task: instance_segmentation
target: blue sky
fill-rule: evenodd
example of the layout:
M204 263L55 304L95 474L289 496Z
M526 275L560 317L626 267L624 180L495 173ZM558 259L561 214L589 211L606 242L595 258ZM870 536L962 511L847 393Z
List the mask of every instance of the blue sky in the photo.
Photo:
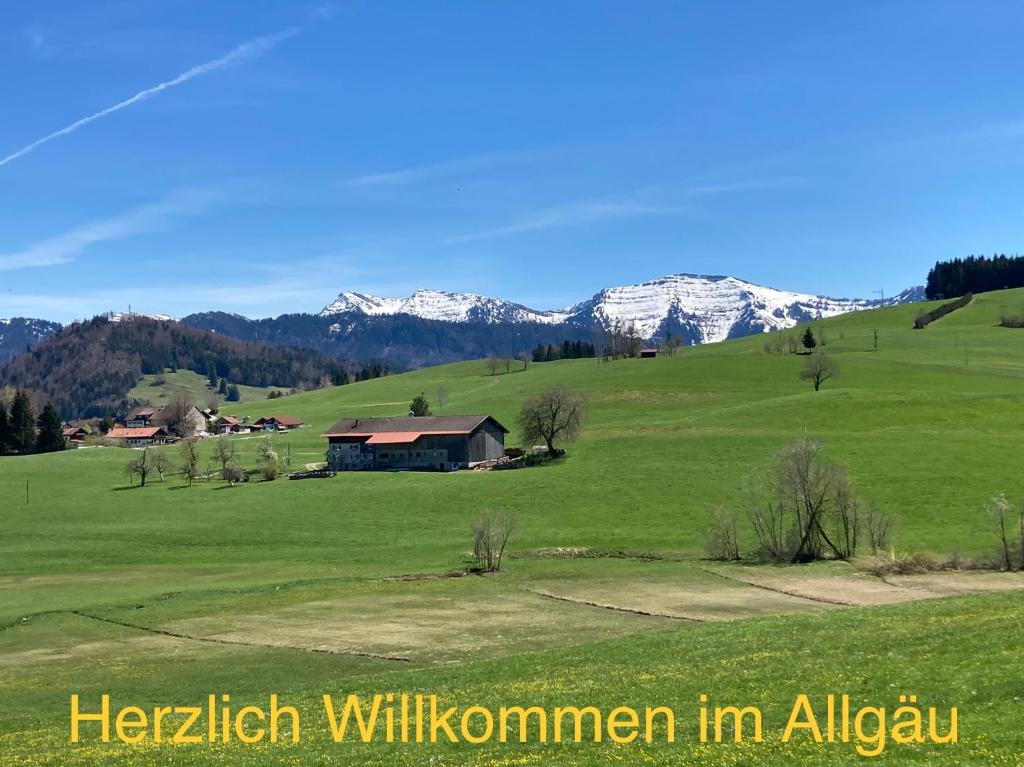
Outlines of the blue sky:
M934 260L976 253L1017 252L1024 230L1020 209L1024 139L1020 44L1024 5L1019 2L615 2L441 2L227 3L121 0L4 4L0 22L0 314L67 320L125 308L178 315L215 308L256 316L318 310L343 289L402 296L420 287L481 292L548 309L583 299L600 289L677 272L729 274L781 288L864 298L921 283Z

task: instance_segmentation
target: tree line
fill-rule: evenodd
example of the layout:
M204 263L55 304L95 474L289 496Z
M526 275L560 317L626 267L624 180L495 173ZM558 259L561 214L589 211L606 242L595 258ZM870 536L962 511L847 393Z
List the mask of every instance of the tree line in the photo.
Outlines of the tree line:
M930 300L957 297L966 294L1020 287L1024 287L1024 256L995 255L990 257L972 255L963 259L959 258L937 262L928 273L925 289L926 298Z
M532 361L538 362L552 361L562 359L569 359L592 358L596 356L596 348L594 344L586 341L565 339L559 344L540 344L532 350Z
M0 390L0 455L56 452L65 448L62 430L62 420L56 408L48 401L37 419L30 395L26 390Z

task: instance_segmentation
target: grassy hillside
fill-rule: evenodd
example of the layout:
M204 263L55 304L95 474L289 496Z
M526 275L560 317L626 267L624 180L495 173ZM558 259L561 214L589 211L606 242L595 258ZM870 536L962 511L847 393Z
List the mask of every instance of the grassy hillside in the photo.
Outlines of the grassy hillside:
M883 763L1009 764L1020 737L1008 726L1016 682L993 636L1020 643L1020 593L907 602L1021 585L1016 577L903 584L878 581L839 565L789 569L708 566L698 560L709 508L719 504L739 509L741 484L787 442L805 436L821 437L831 458L846 464L863 494L897 517L899 548L980 554L991 547L981 508L997 490L1019 498L1023 490L1015 448L1024 422L1024 330L997 328L999 313L1024 304L1024 290L985 294L923 330L911 329L921 305L866 312L814 323L842 372L818 393L798 377L803 358L763 352L764 336L681 351L674 359L533 363L524 371L490 377L483 362L458 364L224 409L238 415L298 415L308 427L273 439L295 467L324 460L323 429L342 417L400 415L421 390L434 403L442 386L448 402L434 413L491 413L512 430L523 397L556 384L583 390L591 403L586 433L563 461L531 470L492 473L340 475L331 480L182 485L177 478L131 489L122 471L128 452L106 448L6 459L0 465L0 496L6 503L0 546L0 664L10 671L0 714L0 754L41 754L37 763L61 763L68 692L110 690L129 702L154 703L224 689L241 701L275 690L314 704L320 691L439 689L463 701L537 702L594 695L597 705L670 697L689 706L701 686L734 702L760 698L777 721L779 702L797 692L847 692L894 706L897 687L971 709L966 745L958 749L921 748L881 757ZM351 749L313 740L270 756L306 765L335 755L358 762L423 764L432 755L454 764L603 763L613 756L629 763L779 764L779 748L701 750L682 747L544 751L542 747L468 750ZM386 576L444 572L465 563L470 518L484 506L508 510L518 518L508 572L493 578L382 581ZM78 753L84 763L167 763L169 752L87 747ZM268 764L268 752L235 748L228 754L185 749L175 763ZM589 559L546 559L538 549L595 548L605 555ZM799 749L800 764L823 764L843 751ZM254 464L258 437L233 438L243 463ZM802 653L800 646L822 648L823 661ZM661 561L629 557L656 551Z
M148 403L154 406L167 404L180 392L186 393L199 408L206 408L210 393L214 391L209 385L208 378L193 371L179 370L172 372L168 370L161 374L144 375L141 381L127 393L128 400ZM238 385L241 402L264 401L269 393L275 390L274 387L263 387Z

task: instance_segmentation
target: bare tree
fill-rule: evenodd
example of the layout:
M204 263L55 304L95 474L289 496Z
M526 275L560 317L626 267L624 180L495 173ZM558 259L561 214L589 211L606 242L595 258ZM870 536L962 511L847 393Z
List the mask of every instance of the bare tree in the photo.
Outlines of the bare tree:
M785 447L779 454L774 472L765 479L755 480L748 485L749 506L748 515L759 542L762 556L772 561L806 562L823 558L826 552L836 559L847 559L856 553L862 505L844 469L823 459L819 442L801 440Z
M447 389L443 386L439 385L436 390L435 395L435 399L439 408L443 408L447 402L448 396Z
M572 442L577 438L582 430L586 412L586 401L582 393L556 386L537 396L529 398L523 405L518 418L518 423L524 439L528 444L543 440L552 456L556 455L555 441Z
M130 459L126 465L125 470L130 480L138 475L140 482L140 486L145 487L147 479L154 469L152 458L149 452L149 448L144 448Z
M473 555L478 567L487 572L495 572L500 570L503 558L509 539L514 528L514 518L506 512L485 509L476 516L471 525L471 533L473 540Z
M169 403L162 408L161 414L165 420L168 430L172 433L184 439L192 438L195 428L193 413L196 408L190 397L184 392L179 391L173 397Z
M802 380L811 380L815 391L819 390L823 382L839 375L838 365L825 352L816 351L807 356L804 368L799 375Z
M738 541L737 522L735 514L723 508L719 507L714 510L711 523L705 533L705 550L708 557L715 560L732 561L741 559Z
M643 340L638 329L632 320L626 326L624 330L625 351L624 352L626 356L631 357L637 356L642 346Z
M221 401L219 394L215 391L211 391L207 394L206 401L206 405L211 414L215 415L219 412Z
M494 376L501 367L501 360L493 353L487 357L487 365L490 375Z
M674 356L676 351L679 347L681 342L678 336L668 334L661 345L661 351L668 356Z
M1010 545L1010 540L1013 534L1011 527L1011 516L1013 507L1004 494L1000 493L992 499L986 510L992 522L994 531L998 538L1000 565L1003 570L1009 571L1014 569Z
M181 461L180 466L180 472L190 487L199 473L200 453L199 445L197 441L193 439L186 439L181 441L179 449Z
M507 354L503 356L502 361L504 365L506 374L510 373L512 365L514 358L511 354Z
M788 353L792 354L796 354L799 346L799 342L796 336L790 335L786 337L786 345Z
M518 354L517 359L522 363L523 367L523 371L527 370L529 364L532 358L531 352L523 351Z
M874 503L868 503L865 508L864 517L864 527L872 554L876 554L881 550L889 548L893 524L893 520L891 516L880 511Z
M164 473L170 469L170 461L168 455L162 451L154 451L152 463L153 468L157 473L161 482L164 482Z
M222 436L217 439L214 454L215 460L220 463L222 478L228 479L227 475L230 465L235 453L235 446L233 440L226 436Z

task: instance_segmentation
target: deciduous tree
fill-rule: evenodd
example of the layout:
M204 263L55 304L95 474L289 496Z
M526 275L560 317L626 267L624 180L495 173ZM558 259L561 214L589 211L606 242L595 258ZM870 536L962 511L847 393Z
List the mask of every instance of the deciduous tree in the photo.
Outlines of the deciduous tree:
M524 439L529 444L543 439L551 456L556 455L555 441L573 442L582 431L586 413L586 400L581 393L556 386L537 396L529 398L523 405L518 418L518 423Z
M837 363L833 360L824 351L815 351L807 357L804 368L800 374L801 379L812 381L815 391L819 391L823 381L836 377L839 371Z

